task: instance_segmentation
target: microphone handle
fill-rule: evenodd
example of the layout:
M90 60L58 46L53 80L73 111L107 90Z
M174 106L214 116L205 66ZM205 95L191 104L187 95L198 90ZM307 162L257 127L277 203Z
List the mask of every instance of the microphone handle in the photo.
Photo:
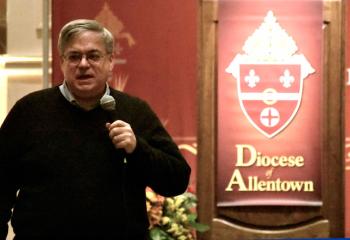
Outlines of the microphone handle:
M112 123L117 120L119 119L118 115L116 110L110 110L112 111L107 111L109 120L112 121L109 123Z

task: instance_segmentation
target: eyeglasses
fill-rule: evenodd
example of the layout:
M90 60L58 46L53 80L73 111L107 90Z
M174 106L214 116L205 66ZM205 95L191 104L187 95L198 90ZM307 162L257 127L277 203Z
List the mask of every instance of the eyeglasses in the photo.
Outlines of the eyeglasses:
M68 52L67 54L63 55L64 59L69 63L74 65L78 65L81 61L84 56L85 56L85 59L91 64L97 64L101 62L105 55L97 51L93 51L84 54L80 52Z

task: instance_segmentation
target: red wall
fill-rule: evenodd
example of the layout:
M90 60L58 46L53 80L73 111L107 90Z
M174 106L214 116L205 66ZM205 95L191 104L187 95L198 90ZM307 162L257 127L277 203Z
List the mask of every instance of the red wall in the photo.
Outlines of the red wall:
M79 18L97 19L113 32L117 45L116 54L117 58L111 85L121 90L144 99L149 103L182 150L192 167L192 173L191 188L195 187L196 159L196 143L197 107L196 103L197 83L197 18L198 2L185 0L155 0L151 1L139 0L61 0L52 2L53 14L52 36L53 42L53 85L59 85L63 80L59 65L59 57L56 50L59 30L67 21Z

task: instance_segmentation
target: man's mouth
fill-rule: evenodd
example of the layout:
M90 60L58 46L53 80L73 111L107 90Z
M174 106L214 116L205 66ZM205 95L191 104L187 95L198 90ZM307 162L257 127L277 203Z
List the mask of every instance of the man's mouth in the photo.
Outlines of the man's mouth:
M79 80L84 80L88 79L93 78L93 75L87 74L81 74L83 75L78 75L77 78Z

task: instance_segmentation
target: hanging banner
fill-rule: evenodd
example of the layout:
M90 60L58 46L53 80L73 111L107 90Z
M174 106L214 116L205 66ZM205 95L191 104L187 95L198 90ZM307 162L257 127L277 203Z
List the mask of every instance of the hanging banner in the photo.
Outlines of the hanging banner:
M345 190L344 188L345 196L345 237L350 237L350 194L349 190L350 186L350 102L349 104L350 98L350 33L349 29L350 25L350 3L346 0L346 29L346 43L345 41L346 47L346 69L345 76L346 86L345 95L346 93L345 100L346 98L345 105L345 162Z
M217 206L274 205L321 206L321 201L322 101L322 1L298 0L221 0L219 4L218 45L218 103L217 200Z
M197 1L179 0L155 0L151 2L142 0L61 0L52 2L53 75L53 85L62 84L63 78L60 70L59 57L57 51L57 40L59 32L63 25L71 20L81 18L96 19L111 31L115 38L115 66L109 84L115 88L146 100L154 110L176 142L192 168L190 190L194 191L196 179L196 157L197 151L196 122L197 60L197 11L198 5Z

